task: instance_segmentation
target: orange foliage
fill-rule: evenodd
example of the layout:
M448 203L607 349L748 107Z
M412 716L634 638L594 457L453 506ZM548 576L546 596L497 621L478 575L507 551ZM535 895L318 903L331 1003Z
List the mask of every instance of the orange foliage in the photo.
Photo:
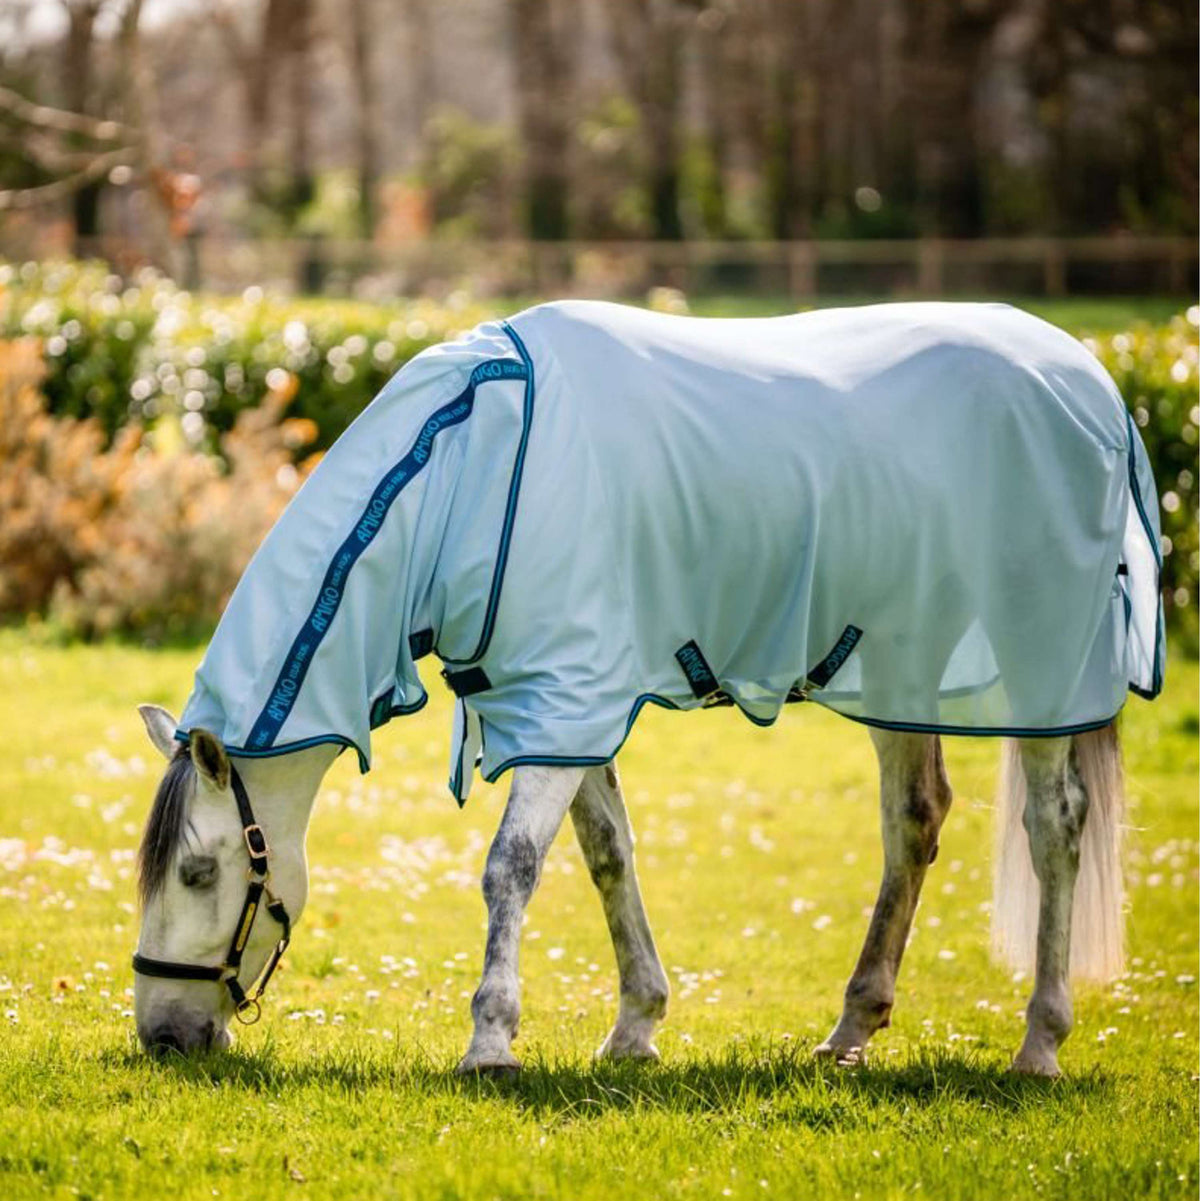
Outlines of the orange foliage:
M221 456L164 449L170 430L148 431L135 424L122 429L109 448L97 421L51 417L38 388L42 371L40 346L30 339L0 345L0 615L43 614L73 633L92 636L116 632L162 635L197 632L214 622L252 553L310 469L313 460L294 466L296 448L309 444L316 433L312 421L283 418L290 395L271 392L259 407L245 410L221 443Z

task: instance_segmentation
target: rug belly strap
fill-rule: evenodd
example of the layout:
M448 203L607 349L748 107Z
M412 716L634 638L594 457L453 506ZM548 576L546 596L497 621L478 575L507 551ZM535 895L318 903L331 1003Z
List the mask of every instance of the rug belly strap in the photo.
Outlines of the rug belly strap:
M457 697L464 698L490 689L492 685L490 680L483 668L476 666L457 671L443 670L442 675L447 684Z

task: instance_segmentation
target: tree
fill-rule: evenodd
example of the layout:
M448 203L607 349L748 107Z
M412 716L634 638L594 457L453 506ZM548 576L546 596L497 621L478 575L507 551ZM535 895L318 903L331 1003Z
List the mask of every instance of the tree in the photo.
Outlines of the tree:
M242 92L245 165L251 193L259 200L280 208L290 217L312 198L314 188L310 132L311 108L310 102L312 11L311 0L261 0L252 35L243 28L245 7L228 0L213 7L212 14L234 63ZM287 104L283 114L288 135L288 150L281 167L282 186L270 189L267 178L269 132L273 113L272 96L281 96Z
M677 240L683 237L680 203L680 109L683 50L693 19L692 8L671 0L615 0L608 7L615 56L623 75L627 89L638 108L648 151L646 187L649 201L653 237L662 240Z
M907 79L905 108L899 119L913 122L915 160L913 167L919 225L923 234L945 236L976 236L986 231L982 177L979 87L995 27L1020 0L905 0Z
M783 240L810 237L817 195L820 103L823 78L820 47L825 0L767 0L763 16L765 27L764 49L767 62L767 165L768 221L773 236Z
M145 131L135 122L106 119L97 114L102 110L100 81L95 65L98 22L103 15L117 17L122 47L135 52L141 0L128 0L123 10L109 0L63 0L68 29L60 50L61 89L67 107L59 108L33 103L14 90L0 87L0 111L5 115L18 154L27 163L38 181L0 192L0 210L32 207L67 200L71 211L75 254L91 253L90 241L98 235L99 198L109 173L116 168L147 165ZM131 76L121 76L117 94L126 115L137 110Z
M89 116L93 101L93 52L96 21L105 5L105 0L63 0L68 23L67 35L63 44L62 85L68 111ZM99 201L104 179L100 177L83 180L74 188L71 199L75 255L87 254L86 244L98 234ZM71 134L75 150L86 149L86 143L78 134Z
M371 14L369 0L350 0L351 56L356 105L357 164L360 235L368 240L373 237L376 223L375 193L379 176L378 146L376 138L377 96L371 60Z
M569 0L511 0L510 13L520 128L526 151L525 189L527 231L534 240L561 240L569 235L569 162L574 113L574 80L576 15Z

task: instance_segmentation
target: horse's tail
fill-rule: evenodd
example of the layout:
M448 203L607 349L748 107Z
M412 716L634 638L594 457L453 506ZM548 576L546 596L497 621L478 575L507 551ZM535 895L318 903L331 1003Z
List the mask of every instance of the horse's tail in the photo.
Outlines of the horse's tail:
M1124 960L1124 928L1121 847L1124 806L1124 786L1120 743L1115 721L1100 729L1072 736L1071 757L1090 801L1080 844L1080 863L1074 897L1070 951L1071 976L1109 981L1122 972ZM992 947L998 958L1014 968L1031 971L1035 965L1040 889L1034 871L1023 821L1026 799L1026 785L1017 742L1005 739L997 804L998 836L992 920Z

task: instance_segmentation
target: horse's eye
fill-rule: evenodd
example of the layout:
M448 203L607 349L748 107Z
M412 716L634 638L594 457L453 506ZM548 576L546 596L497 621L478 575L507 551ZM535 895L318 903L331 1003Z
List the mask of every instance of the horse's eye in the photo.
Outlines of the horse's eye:
M207 888L212 886L216 881L218 870L217 860L210 856L189 856L180 863L179 871L180 879L184 886L191 888Z

